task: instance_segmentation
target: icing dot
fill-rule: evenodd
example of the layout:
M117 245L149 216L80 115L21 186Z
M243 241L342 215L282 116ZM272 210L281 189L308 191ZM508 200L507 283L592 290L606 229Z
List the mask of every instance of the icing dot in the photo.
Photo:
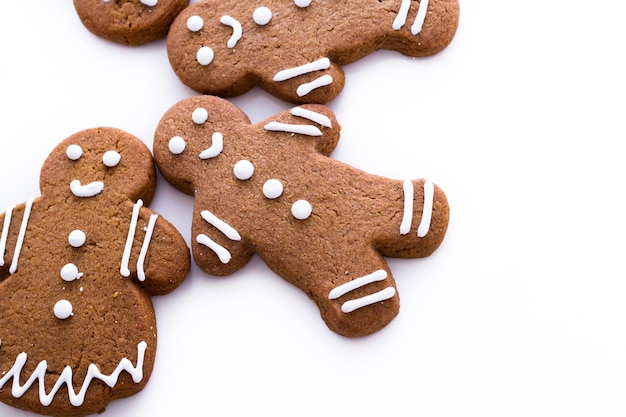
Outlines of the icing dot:
M80 273L79 273L78 269L75 264L69 263L62 267L62 268L60 273L61 277L64 281L70 282L75 280L79 278L84 274Z
M202 108L198 108L193 111L192 116L192 120L197 124L201 124L205 123L208 119L208 112L206 109Z
M302 8L308 7L311 3L312 0L294 0L295 4L299 7Z
M184 150L186 146L185 140L181 137L179 136L175 136L170 139L169 144L169 149L171 153L176 155L181 154Z
M86 236L84 232L80 230L73 230L69 235L68 240L70 245L75 248L81 247L85 243L86 239Z
M292 204L291 210L292 214L296 219L301 220L307 219L311 215L312 211L312 206L308 201L304 200L299 200Z
M74 144L67 146L66 153L67 157L72 160L77 160L82 156L83 152L82 148L78 145Z
M73 315L73 309L72 305L69 301L65 300L60 300L55 304L54 309L54 313L57 318L64 320L68 318Z
M140 0L142 4L152 7L157 5L158 1L159 0Z
M254 166L250 161L246 160L239 160L234 166L233 171L236 178L240 180L247 180L251 178L254 172Z
M275 179L270 179L265 182L263 186L263 193L265 197L269 199L273 199L277 198L281 196L283 192L283 185L279 180Z
M190 31L195 32L201 30L204 24L204 23L203 19L199 16L198 15L194 15L194 16L189 17L187 21L187 26Z
M105 166L110 167L114 167L118 165L121 159L121 155L116 151L110 150L103 155L103 162Z
M272 18L272 13L270 9L266 7L258 7L253 13L253 19L255 23L262 26L268 24Z
M204 66L209 65L213 60L214 56L214 52L210 47L204 46L206 47L202 47L198 50L196 58L199 64Z

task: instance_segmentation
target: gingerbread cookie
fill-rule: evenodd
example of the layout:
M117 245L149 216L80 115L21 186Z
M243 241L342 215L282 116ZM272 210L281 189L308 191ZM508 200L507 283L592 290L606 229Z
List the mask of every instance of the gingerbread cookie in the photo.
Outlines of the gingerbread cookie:
M326 103L338 95L344 86L344 74L341 66L355 61L378 49L392 49L413 57L421 57L435 54L449 44L457 28L459 13L458 0L349 0L339 1L317 0L267 0L263 1L203 0L189 6L175 20L168 35L167 46L170 63L182 82L198 92L226 97L239 95L257 85L283 100L298 103Z
M165 37L173 20L183 9L189 5L189 0L73 0L74 6L81 21L88 30L98 36L111 41L127 45L141 45Z
M243 112L225 100L211 96L199 96L186 99L173 106L162 118L155 133L154 148L155 160L164 177L178 189L195 197L192 226L194 260L202 270L214 275L228 275L243 267L256 252L274 272L305 292L317 305L328 327L341 335L352 337L368 335L382 328L396 316L399 310L399 298L392 274L383 256L407 258L427 257L440 245L447 229L449 209L446 197L439 187L426 180L394 180L369 174L328 157L339 140L340 127L331 110L324 106L313 104L296 107L257 124L252 124Z
M183 281L190 269L190 252L182 237L170 223L146 207L152 199L155 187L155 169L150 151L141 141L129 134L113 128L99 128L76 133L59 144L51 153L43 165L40 180L41 196L8 208L0 217L0 400L17 408L53 416L82 416L103 411L111 400L132 395L141 390L150 378L155 358L157 338L155 316L150 296L169 293Z

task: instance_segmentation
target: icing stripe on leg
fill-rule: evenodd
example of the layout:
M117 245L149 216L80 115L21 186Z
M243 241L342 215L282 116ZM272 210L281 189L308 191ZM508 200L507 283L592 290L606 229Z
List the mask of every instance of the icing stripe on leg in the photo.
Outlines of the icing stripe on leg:
M433 203L434 195L434 186L432 182L426 181L424 184L424 204L423 209L422 218L419 225L417 233L418 237L424 237L428 232L430 227L432 216Z
M349 313L356 310L369 305L392 298L396 292L394 287L388 287L376 293L356 299L348 301L343 304L341 308L342 312Z

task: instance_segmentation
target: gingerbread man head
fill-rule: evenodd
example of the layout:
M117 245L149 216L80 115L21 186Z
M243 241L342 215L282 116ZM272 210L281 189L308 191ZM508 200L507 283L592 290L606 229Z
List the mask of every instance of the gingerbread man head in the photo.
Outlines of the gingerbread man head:
M42 414L80 416L102 411L111 400L133 394L143 388L151 374L156 352L156 323L150 296L168 293L178 286L187 275L190 265L189 251L183 239L170 223L146 207L154 194L155 172L150 152L144 144L130 134L111 128L98 128L76 133L59 144L51 153L43 165L40 181L41 196L8 208L0 217L0 400L14 406Z
M198 92L223 96L239 95L257 85L283 100L298 103L325 103L337 96L344 86L344 74L341 66L355 61L378 49L392 49L414 58L435 54L447 46L454 35L458 22L459 9L458 0L347 0L343 1L311 0L230 1L216 0L203 0L188 6L175 20L168 35L167 46L171 65L182 82Z
M180 101L164 115L155 133L154 152L157 165L167 180L180 190L195 196L192 229L194 259L201 269L213 275L228 275L243 267L255 252L279 275L300 288L318 305L323 319L334 332L351 337L363 336L381 329L395 317L399 309L399 299L395 283L384 256L411 258L428 256L440 245L447 228L449 209L445 195L435 184L425 180L393 180L369 174L328 157L339 139L340 127L331 111L322 105L304 105L279 114L261 123L251 125L246 115L227 101L212 96L199 96Z

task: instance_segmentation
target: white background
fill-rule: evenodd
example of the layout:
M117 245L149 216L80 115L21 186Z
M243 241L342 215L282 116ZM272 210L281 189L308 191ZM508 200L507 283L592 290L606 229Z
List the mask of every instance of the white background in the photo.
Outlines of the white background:
M493 0L461 0L461 19L456 38L444 52L427 59L413 59L383 50L345 68L347 80L343 93L330 104L343 127L342 138L332 156L367 171L399 179L426 177L439 184L448 195L452 211L448 234L438 252L423 260L389 260L403 302L400 314L387 328L372 336L352 341L328 331L308 297L269 271L258 257L234 276L213 279L195 268L184 284L170 295L154 298L160 336L155 369L147 388L133 397L111 403L105 416L171 415L248 416L392 415L397 416L624 416L626 412L626 214L624 154L626 95L625 23L626 5L622 0L548 0L540 2ZM4 1L0 29L0 136L0 208L38 196L39 170L47 154L59 141L80 130L98 126L115 126L138 136L151 147L153 133L162 114L177 101L195 93L181 84L168 64L164 40L141 47L124 47L97 38L83 28L69 0ZM191 198L179 193L160 178L152 208L175 224L190 243ZM256 123L290 106L257 89L233 100ZM0 404L2 417L22 417L31 415Z

